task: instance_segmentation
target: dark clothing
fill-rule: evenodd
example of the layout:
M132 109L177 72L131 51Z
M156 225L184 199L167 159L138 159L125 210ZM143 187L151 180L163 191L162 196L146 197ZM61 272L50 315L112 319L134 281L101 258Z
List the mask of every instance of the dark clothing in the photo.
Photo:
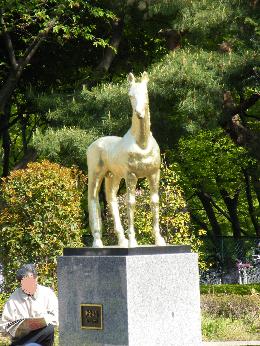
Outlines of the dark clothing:
M37 343L41 345L42 346L53 346L54 342L54 326L50 324L45 327L40 329L38 329L30 333L24 337L18 340L14 340L10 346L23 346L30 343Z

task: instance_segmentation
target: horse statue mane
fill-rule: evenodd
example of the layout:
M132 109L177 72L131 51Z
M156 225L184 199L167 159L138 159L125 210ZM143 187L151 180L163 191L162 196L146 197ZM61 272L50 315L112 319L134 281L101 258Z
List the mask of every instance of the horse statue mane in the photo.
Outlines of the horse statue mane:
M90 226L93 237L93 247L99 248L103 247L101 236L102 226L99 199L99 192L102 181L105 177L105 182L106 200L114 222L114 229L118 238L118 245L121 247L134 247L138 246L135 236L134 223L135 195L136 186L138 179L146 177L149 183L151 200L151 208L153 216L153 232L155 239L155 245L160 246L167 245L160 233L159 224L159 194L158 196L160 173L160 149L150 130L150 116L147 86L148 80L148 74L144 72L141 78L141 82L136 82L133 73L129 74L128 79L130 86L129 91L129 95L133 111L132 118L132 125L126 134L122 137L110 136L99 138L88 147L87 153L88 175L88 200L89 218ZM121 179L125 179L127 195L128 235L128 239L125 237L124 230L121 223L118 206L117 195Z

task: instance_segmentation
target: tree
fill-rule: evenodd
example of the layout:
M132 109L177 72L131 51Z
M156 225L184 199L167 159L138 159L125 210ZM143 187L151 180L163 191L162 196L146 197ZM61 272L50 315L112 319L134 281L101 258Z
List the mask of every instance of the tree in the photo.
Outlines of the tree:
M217 244L217 237L227 233L227 223L231 225L233 236L239 238L242 232L247 235L253 232L253 225L248 229L250 215L247 215L247 220L243 220L244 228L241 224L242 220L239 220L239 214L244 215L239 206L239 200L244 209L248 199L246 195L244 175L245 170L255 166L256 161L251 158L248 150L242 147L238 147L230 138L226 136L223 130L218 129L213 131L202 131L198 135L181 139L178 146L178 161L180 162L181 176L189 194L194 198L199 199L205 211L212 230L212 237ZM216 214L221 215L226 221L220 221ZM197 213L197 219L201 217ZM257 237L260 234L256 233Z
M6 176L9 171L10 147L10 135L9 130L16 122L21 121L25 125L23 113L19 113L12 117L12 98L19 81L26 70L29 64L32 64L34 55L39 49L50 34L56 35L62 39L68 39L71 37L82 37L93 42L96 44L107 45L103 39L95 37L94 26L92 23L87 23L88 19L93 17L112 18L113 14L103 11L102 9L83 1L66 0L62 1L47 1L35 0L25 4L23 1L5 0L2 5L0 17L1 21L1 35L6 47L6 55L9 59L3 61L4 70L1 74L3 75L5 80L0 87L0 117L1 121L0 132L4 154L3 163L3 175Z
M82 246L82 227L83 215L81 207L82 187L79 183L83 177L80 172L46 161L29 164L27 169L13 171L7 178L3 179L1 190L2 196L2 202L0 220L0 234L1 238L0 249L0 262L3 267L4 284L3 290L10 293L16 284L13 276L15 271L24 263L36 263L42 282L56 285L56 265L57 257L61 255L64 247L69 246Z

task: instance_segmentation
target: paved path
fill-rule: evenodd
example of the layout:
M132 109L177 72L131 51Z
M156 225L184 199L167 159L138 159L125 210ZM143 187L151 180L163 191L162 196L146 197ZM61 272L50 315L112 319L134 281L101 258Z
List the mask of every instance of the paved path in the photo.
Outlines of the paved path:
M260 341L228 341L224 342L203 342L203 346L251 346L249 345L255 346L260 345Z

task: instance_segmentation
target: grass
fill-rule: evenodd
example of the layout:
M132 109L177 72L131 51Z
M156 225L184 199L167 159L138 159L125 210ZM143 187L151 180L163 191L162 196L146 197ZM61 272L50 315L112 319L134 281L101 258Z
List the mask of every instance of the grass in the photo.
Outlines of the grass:
M10 345L10 343L9 338L5 338L1 336L0 337L0 346L6 346Z
M235 319L223 317L213 317L207 314L202 314L202 333L204 341L229 341L233 340L242 341L248 341L259 340L259 335L258 322L252 323L252 321L245 319Z
M248 284L244 285L238 284L231 284L211 285L210 284L204 285L200 285L200 292L202 295L205 294L227 294L246 295L250 295L256 293L256 294L260 294L260 283L256 284Z
M215 287L213 292L207 288L201 296L202 326L203 341L229 341L233 340L242 341L251 341L260 339L260 295L256 287L248 287L245 289L233 286L234 287ZM0 338L0 346L7 346L11 344L8 338ZM59 346L58 337L58 332L56 329L54 346Z
M244 340L248 341L259 340L260 336L259 334L260 330L260 318L253 321L251 318L231 318L214 316L214 317L204 312L202 315L202 333L204 341L226 341L235 340L240 341ZM9 338L0 338L0 346L6 346L10 345ZM55 336L55 341L54 346L58 346L58 332L56 329Z
M259 340L260 336L259 334L260 328L260 295L257 293L249 295L227 294L205 294L201 295L202 323L202 333L204 341L231 341L229 340L246 341Z

